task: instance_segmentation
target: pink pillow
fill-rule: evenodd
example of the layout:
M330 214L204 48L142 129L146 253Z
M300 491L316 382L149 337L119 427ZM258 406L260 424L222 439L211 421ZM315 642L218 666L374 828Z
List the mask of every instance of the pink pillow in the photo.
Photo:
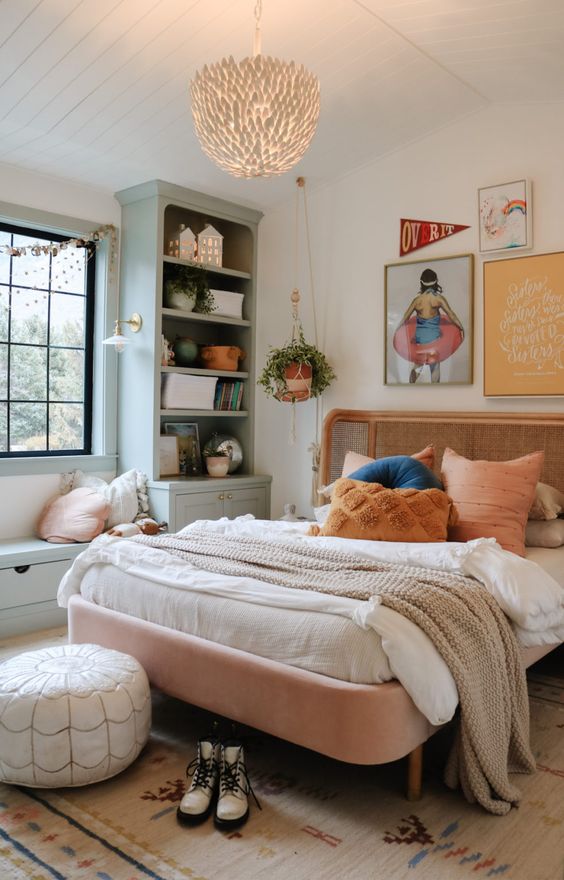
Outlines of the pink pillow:
M348 451L345 456L341 476L346 477L353 472L364 465L375 461L375 458L368 457L352 451ZM412 458L420 461L432 470L434 466L434 448L431 444L419 452L411 455Z
M449 528L449 540L463 542L480 537L494 537L502 547L521 556L525 555L524 537L527 517L543 464L544 452L537 451L518 459L502 462L468 460L447 447L442 460L441 477L445 490L451 498L458 511L459 519L457 524Z
M37 525L37 533L40 538L49 542L58 543L88 542L101 533L110 509L110 505L101 494L90 488L78 488L62 496L58 496L47 503L42 512Z

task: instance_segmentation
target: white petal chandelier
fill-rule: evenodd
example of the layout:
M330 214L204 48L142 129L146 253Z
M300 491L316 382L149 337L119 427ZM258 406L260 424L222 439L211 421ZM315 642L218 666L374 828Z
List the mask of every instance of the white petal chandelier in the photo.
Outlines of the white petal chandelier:
M237 177L249 178L274 176L288 171L302 158L315 133L320 109L319 83L317 77L300 65L261 54L260 27L263 0L258 0L255 9L256 26L253 57L248 57L237 63L230 57L204 67L195 77L190 86L195 129L204 153L222 169Z

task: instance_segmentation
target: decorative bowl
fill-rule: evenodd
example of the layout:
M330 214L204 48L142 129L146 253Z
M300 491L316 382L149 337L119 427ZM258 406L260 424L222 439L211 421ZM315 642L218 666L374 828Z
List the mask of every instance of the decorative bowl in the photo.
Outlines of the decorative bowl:
M200 352L200 358L204 367L208 369L227 371L237 371L239 360L246 356L245 352L240 348L236 346L209 345L207 346L202 346Z

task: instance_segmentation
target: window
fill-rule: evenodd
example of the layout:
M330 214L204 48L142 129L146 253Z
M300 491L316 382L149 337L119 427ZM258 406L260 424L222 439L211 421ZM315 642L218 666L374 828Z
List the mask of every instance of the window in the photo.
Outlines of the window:
M95 255L95 247L65 248L65 236L0 223L0 243L13 249L26 248L27 253L19 255L0 252L0 458L35 456L90 454L91 450L92 396L92 356ZM52 244L46 253L41 249Z

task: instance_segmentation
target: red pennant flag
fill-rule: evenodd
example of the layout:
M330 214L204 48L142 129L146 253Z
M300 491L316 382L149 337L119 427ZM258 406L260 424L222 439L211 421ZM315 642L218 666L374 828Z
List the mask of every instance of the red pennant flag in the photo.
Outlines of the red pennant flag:
M465 225L454 224L430 221L407 219L400 219L400 256L402 256L451 236L470 227Z

